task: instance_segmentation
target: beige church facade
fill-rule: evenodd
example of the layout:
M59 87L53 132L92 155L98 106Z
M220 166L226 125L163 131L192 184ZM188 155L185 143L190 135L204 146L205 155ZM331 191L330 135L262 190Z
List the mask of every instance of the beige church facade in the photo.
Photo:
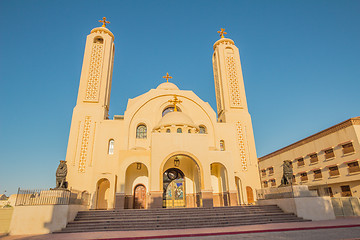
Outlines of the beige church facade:
M242 204L252 204L255 200L255 189L261 188L252 124L247 105L240 61L239 51L231 39L221 37L213 46L214 52L212 57L217 106L217 113L191 90L182 90L168 80L170 75L165 76L167 81L139 96L128 100L126 111L123 115L116 115L110 120L108 116L114 59L114 35L104 25L92 30L87 37L77 101L73 113L66 157L68 169L67 181L70 188L88 192L91 196L90 209L97 209L202 207L221 206L234 206Z

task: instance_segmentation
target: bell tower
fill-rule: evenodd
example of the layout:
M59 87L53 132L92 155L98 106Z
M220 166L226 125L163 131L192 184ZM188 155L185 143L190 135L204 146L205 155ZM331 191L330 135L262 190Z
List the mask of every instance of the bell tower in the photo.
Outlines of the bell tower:
M219 32L221 37L218 41L216 41L213 47L214 51L212 59L213 63L214 78L215 84L218 119L221 122L231 122L238 119L239 115L238 114L243 112L247 112L247 105L242 72L240 60L239 51L235 45L233 40L224 37L224 34L228 34L222 28Z
M100 122L108 118L108 114L110 102L111 83L112 79L114 52L114 36L110 30L105 27L108 22L105 17L100 22L104 24L100 27L94 28L87 37L86 42L80 81L76 105L73 111L72 120L70 130L66 159L69 169L68 176L69 182L69 186L74 187L74 184L81 184L81 180L74 181L77 177L76 173L87 174L91 171L93 163L93 151L96 133L98 130Z

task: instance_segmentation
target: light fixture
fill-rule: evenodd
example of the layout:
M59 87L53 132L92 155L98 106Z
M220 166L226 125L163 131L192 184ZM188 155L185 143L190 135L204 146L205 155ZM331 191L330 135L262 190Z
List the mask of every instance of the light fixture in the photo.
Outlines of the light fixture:
M174 161L174 165L175 167L179 167L180 163L180 159L179 161L178 157L175 157Z
M141 170L142 164L141 163L137 163L137 170Z

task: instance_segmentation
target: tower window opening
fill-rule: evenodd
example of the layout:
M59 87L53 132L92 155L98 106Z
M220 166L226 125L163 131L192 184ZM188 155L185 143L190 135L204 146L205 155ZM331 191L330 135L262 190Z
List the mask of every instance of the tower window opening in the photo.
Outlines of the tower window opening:
M109 139L108 149L108 153L109 155L113 155L114 153L114 141L112 138L110 141Z
M170 129L166 129L166 133L170 133Z
M104 42L103 38L99 37L95 37L97 38L94 38L94 43L103 44L103 40Z
M177 131L177 133L182 133L182 129L180 128L178 128Z
M220 140L220 151L225 151L225 144L224 140Z
M142 139L146 139L147 137L147 129L146 125L145 125L141 124L143 125L139 125L136 130L136 138Z

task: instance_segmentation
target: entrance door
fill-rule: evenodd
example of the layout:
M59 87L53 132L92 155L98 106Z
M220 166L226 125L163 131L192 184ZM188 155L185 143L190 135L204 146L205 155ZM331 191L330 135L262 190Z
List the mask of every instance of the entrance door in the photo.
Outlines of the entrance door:
M186 206L185 201L185 185L184 174L179 169L171 168L173 169L169 169L164 173L163 184L164 189L163 190L163 207L166 208L171 208L184 207Z
M246 189L247 194L248 204L253 204L254 202L253 191L251 187L247 186Z
M141 185L137 185L134 190L134 209L145 209L146 207L146 190L145 186L140 184Z
M107 209L108 207L109 192L110 188L110 184L109 180L105 179L100 179L97 184L97 209Z

